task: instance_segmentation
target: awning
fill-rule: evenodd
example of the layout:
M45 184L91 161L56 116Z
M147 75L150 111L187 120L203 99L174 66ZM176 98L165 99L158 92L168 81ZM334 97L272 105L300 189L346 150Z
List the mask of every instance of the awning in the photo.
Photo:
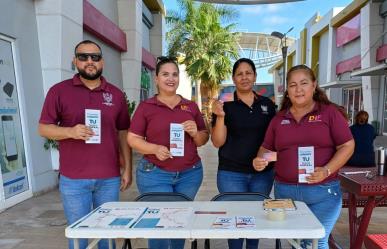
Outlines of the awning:
M352 78L354 76L374 76L383 75L387 75L387 64L385 63L383 63L376 66L371 67L359 70L353 71L351 74Z
M361 81L359 80L347 80L343 81L339 80L338 81L334 81L323 84L319 84L320 87L323 88L340 88L348 86L356 85L360 85L361 83Z

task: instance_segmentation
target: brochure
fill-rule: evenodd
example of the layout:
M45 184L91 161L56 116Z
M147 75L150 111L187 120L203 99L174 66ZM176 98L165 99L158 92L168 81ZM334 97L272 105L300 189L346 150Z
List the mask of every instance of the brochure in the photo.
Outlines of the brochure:
M239 228L252 228L256 227L256 222L255 217L251 216L237 216L236 219L236 227Z
M251 228L256 227L256 222L255 217L251 216L229 216L227 217L217 217L215 221L213 222L212 227L215 228L227 229L240 228Z
M213 222L212 227L214 228L231 229L235 228L236 226L235 217L217 217L215 221Z

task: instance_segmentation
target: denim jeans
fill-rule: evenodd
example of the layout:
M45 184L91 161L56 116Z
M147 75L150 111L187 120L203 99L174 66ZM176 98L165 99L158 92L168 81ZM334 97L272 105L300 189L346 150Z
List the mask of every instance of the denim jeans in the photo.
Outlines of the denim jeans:
M217 178L217 185L219 193L228 192L259 192L269 196L272 188L274 177L274 170L272 169L267 171L256 174L248 174L244 173L221 170L218 171ZM243 247L244 239L229 239L228 242L229 249L240 249ZM246 239L246 249L258 249L259 240L255 239Z
M112 201L119 201L120 177L107 178L101 179L73 179L60 175L59 187L64 210L68 225L73 223L93 210L104 203ZM98 249L103 249L108 248L108 240L101 240L98 244ZM80 249L83 249L87 247L87 238L79 240ZM74 247L72 238L69 241L69 249L73 249Z
M291 198L297 201L304 201L313 213L325 228L325 237L318 241L318 249L328 249L328 238L340 214L342 203L342 195L339 181L335 180L323 184L315 185L286 184L277 182L274 183L275 197L278 198Z
M141 194L151 192L175 192L184 194L190 198L194 199L203 179L203 170L201 161L200 161L188 169L180 172L172 172L163 170L143 158L142 158L137 165L136 174L136 180L138 189ZM184 239L150 239L147 246L151 249L183 249L185 241Z

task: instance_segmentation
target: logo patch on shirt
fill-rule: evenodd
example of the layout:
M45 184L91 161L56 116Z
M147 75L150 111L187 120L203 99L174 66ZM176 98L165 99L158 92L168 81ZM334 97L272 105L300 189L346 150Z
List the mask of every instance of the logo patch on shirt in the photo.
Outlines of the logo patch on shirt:
M264 105L261 105L261 109L263 114L268 114L268 106Z
M189 112L191 112L191 111L188 105L184 105L184 104L180 106L181 110Z
M285 119L281 121L281 125L285 125L290 124L290 120L286 119Z
M308 119L308 122L319 122L323 121L321 119L321 114L319 115L310 115Z
M103 92L103 96L104 102L101 104L104 104L108 106L110 106L115 105L111 102L113 101L113 97L112 93L109 93L105 92L104 94Z

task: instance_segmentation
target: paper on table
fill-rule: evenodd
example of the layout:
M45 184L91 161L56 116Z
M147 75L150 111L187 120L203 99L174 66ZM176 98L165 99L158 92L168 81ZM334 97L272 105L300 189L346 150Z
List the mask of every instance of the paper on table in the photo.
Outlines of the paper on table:
M237 216L236 219L236 227L239 228L249 228L256 227L256 222L255 217L251 216Z
M175 207L168 208L148 208L144 214L134 227L137 228L153 228L151 227L160 228L182 228L188 226L189 219L193 212L193 208L183 207L179 208Z
M215 221L213 222L212 227L213 228L229 229L236 228L247 228L256 227L256 222L255 217L251 216L224 216L222 217L217 217Z
M231 229L236 227L236 224L235 217L217 217L215 221L213 222L212 227L214 228Z
M138 208L133 207L129 208L102 208L97 210L84 220L75 227L89 227L97 228L120 227L130 227L144 212L146 208Z
M293 200L291 199L265 199L263 203L263 206L264 210L268 210L281 209L285 210L290 211L296 210L296 206Z

